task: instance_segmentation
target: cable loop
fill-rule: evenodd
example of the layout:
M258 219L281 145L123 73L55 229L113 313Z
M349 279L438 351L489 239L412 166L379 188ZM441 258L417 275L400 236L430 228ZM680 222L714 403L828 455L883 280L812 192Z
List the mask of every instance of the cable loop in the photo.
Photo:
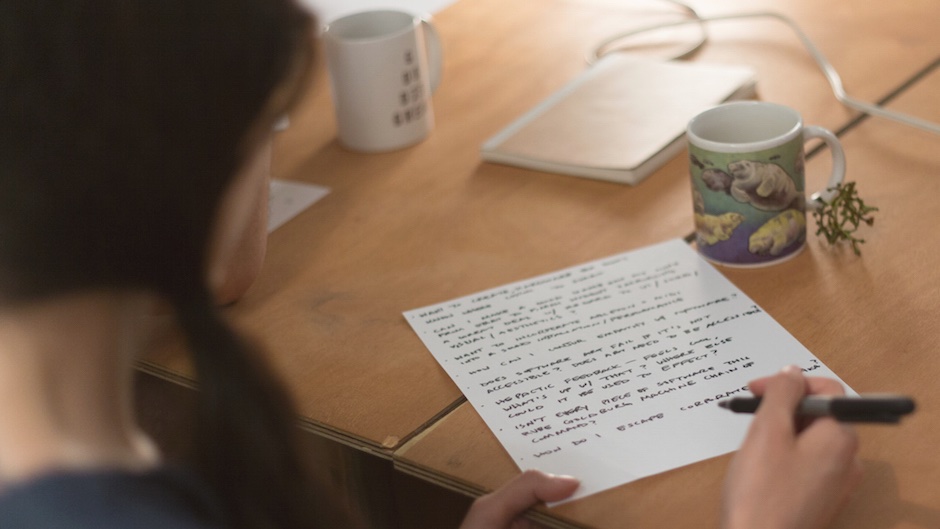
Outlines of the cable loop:
M587 58L588 63L592 64L608 53L624 51L630 46L608 48L613 44L626 38L662 29L687 25L696 24L701 27L702 35L698 42L671 59L676 60L686 58L703 46L708 41L705 23L753 18L769 18L782 22L792 29L822 71L837 99L844 105L854 110L870 115L880 117L936 134L940 134L940 125L914 116L890 110L878 105L865 102L849 96L844 89L841 78L836 70L799 26L791 19L779 13L771 12L756 12L706 17L702 17L691 7L674 0L662 0L681 7L692 17L684 20L663 23L632 30L614 35L600 42Z

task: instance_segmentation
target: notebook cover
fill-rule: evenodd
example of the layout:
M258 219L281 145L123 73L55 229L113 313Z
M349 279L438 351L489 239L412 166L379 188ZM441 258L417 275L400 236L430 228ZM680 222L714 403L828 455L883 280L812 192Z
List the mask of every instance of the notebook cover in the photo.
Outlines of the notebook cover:
M747 67L646 59L611 53L601 59L578 77L484 143L480 150L484 160L547 171L635 184L683 150L686 123L699 112L727 100L749 97L754 94L754 72Z

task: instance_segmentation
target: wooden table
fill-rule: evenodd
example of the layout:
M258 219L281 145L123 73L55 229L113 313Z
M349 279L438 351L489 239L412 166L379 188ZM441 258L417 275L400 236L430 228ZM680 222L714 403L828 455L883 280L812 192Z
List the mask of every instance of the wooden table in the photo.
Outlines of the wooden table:
M935 353L940 309L940 278L935 197L940 196L940 137L879 119L868 119L843 135L849 166L848 179L857 181L863 197L881 208L874 227L861 232L866 239L860 259L846 249L834 249L812 237L807 250L790 262L759 270L720 269L856 390L862 392L893 391L915 395L922 410L899 428L868 426L860 427L867 478L835 526L848 528L933 527L940 525L940 497L934 485L940 477L940 458L935 451L940 435L931 411L940 405L940 392L933 381L940 373L940 360ZM721 484L730 455L644 479L552 510L541 509L536 517L551 525L587 527L716 527ZM396 454L396 467L471 495L492 489L519 471L470 405L464 404ZM940 86L940 72L932 72L904 91L892 108L940 122L940 105L935 98ZM829 168L825 155L808 163L808 174L825 174ZM935 65L940 57L935 53L922 66ZM653 178L671 177L669 166ZM765 100L770 84L761 77Z
M229 312L234 321L264 343L268 356L297 396L302 426L309 432L377 456L442 485L475 494L494 488L518 470L401 316L404 311L690 233L692 208L685 159L680 155L639 186L633 187L481 163L477 148L487 138L585 69L584 57L600 39L619 31L677 17L668 4L581 0L460 0L434 17L445 48L444 80L433 98L437 124L430 138L415 147L387 154L363 155L339 147L324 66L275 147L274 176L328 186L331 194L270 235L267 262L258 283ZM928 361L930 285L935 285L927 194L899 186L921 173L908 174L912 160L890 170L876 158L863 165L860 151L890 156L897 139L865 140L888 129L879 119L854 130L849 172L884 210L861 259L834 254L815 242L794 262L753 274L729 273L730 277L858 390L881 389L881 375L895 374L883 384L898 392L925 388L918 365L895 362L903 353ZM934 26L940 7L935 0L886 3L722 0L696 2L702 15L773 8L797 19L840 72L850 93L866 101L887 98L936 61L940 37ZM797 107L810 122L838 130L852 123L857 114L837 104L821 74L788 28L776 22L742 21L714 24L711 42L694 60L746 64L758 70L760 98ZM551 512L555 518L597 526L652 526L714 518L718 487L726 461L720 458L611 491ZM142 363L145 371L184 384L192 384L192 368L180 348L165 347ZM923 447L931 436L923 414L902 430L865 431L866 450L875 450L871 437L882 438L886 450L898 448L920 424ZM771 274L795 274L801 285L782 297L762 283ZM881 465L883 452L869 453L872 479L893 472L908 479L907 469ZM921 163L923 187L939 165L928 135ZM648 509L645 505L683 505L683 509ZM652 45L650 53L668 53L669 49ZM895 126L898 136L914 134Z

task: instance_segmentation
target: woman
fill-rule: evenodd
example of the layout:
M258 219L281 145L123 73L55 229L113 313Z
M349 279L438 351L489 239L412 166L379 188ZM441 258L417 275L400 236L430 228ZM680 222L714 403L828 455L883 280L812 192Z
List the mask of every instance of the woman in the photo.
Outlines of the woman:
M263 255L263 172L271 127L295 100L312 67L312 20L290 0L24 0L0 2L0 528L314 528L320 515L311 508L317 491L305 474L294 441L290 400L249 345L232 331L216 309L218 300L231 300L251 281ZM730 474L725 509L728 528L784 510L800 528L826 521L858 476L853 433L822 420L798 432L791 421L797 399L808 391L838 391L817 380L807 382L795 371L755 384L768 397ZM195 464L180 470L166 464L133 417L133 360L147 341L147 322L155 307L170 307L189 343L201 388ZM508 527L532 503L564 499L578 486L575 479L528 472L475 503L465 521L465 529ZM791 468L802 468L800 487L793 487Z
M259 182L238 174L256 174L273 124L293 101L310 68L311 20L292 2L269 0L54 1L30 0L0 4L0 161L0 341L0 377L3 423L0 427L0 489L4 492L0 527L78 527L307 527L314 516L307 507L310 490L292 444L292 416L286 396L247 345L219 317L207 277L239 283L214 263L229 262L248 228ZM148 316L157 304L171 307L191 346L202 391L195 475L168 469L136 425L132 412L132 360L146 341ZM227 223L214 226L221 207Z

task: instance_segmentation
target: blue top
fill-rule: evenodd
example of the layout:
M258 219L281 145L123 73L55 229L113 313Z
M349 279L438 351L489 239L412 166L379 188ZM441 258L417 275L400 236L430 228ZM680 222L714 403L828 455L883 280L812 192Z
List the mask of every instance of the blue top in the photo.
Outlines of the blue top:
M120 471L68 472L50 474L12 487L0 494L0 529L221 529L221 511L205 485L189 474L171 468L161 468L150 472L136 473Z

